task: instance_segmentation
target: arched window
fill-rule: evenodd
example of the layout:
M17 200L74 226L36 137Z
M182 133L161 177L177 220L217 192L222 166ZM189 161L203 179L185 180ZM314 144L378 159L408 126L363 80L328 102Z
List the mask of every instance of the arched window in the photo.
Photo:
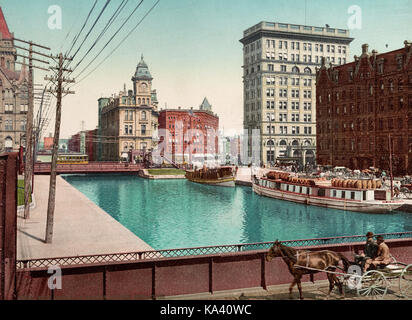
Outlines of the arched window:
M299 150L295 150L293 153L293 157L301 157L301 151Z
M279 144L281 146L286 146L287 144L285 140L281 140Z
M13 141L11 137L9 135L7 138L6 136L5 143L5 148L12 148L13 146Z
M138 98L138 103L140 106L141 102L141 98Z
M309 157L313 158L314 156L314 154L312 150L307 150L305 156L306 154L307 159Z
M313 73L312 72L310 68L308 67L307 66L304 70L304 73L309 74Z
M308 140L305 140L304 145L306 146L310 146L311 144L312 143Z
M298 146L299 144L300 143L296 140L295 139L292 143L292 146Z
M146 120L146 112L144 111L142 111L141 115L141 119L144 120Z
M274 146L275 145L273 140L268 140L267 142L267 146Z
M299 73L300 71L298 67L294 66L292 69L292 73Z

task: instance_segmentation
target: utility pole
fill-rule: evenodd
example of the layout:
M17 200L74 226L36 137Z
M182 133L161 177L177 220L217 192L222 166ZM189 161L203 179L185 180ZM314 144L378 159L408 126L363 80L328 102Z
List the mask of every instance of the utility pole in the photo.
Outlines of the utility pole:
M57 98L54 136L52 152L52 159L50 177L50 181L46 228L46 235L45 239L46 243L51 243L53 236L55 202L56 184L56 172L60 131L61 118L62 98L63 93L68 94L72 94L75 92L63 90L63 83L74 83L74 80L66 79L63 76L63 72L70 72L72 71L64 68L64 61L71 61L72 59L64 56L61 52L56 58L58 58L58 67L54 67L50 68L58 70L57 77L45 77L45 79L57 83L57 87L53 89L49 89L48 92L55 94Z
M44 100L45 94L47 87L45 86L42 92L42 95L40 105L38 112L37 121L33 138L34 139L33 144L33 149L32 170L32 192L34 192L34 168L36 160L38 144L40 136L40 122L42 115L42 111Z
M50 48L40 45L34 43L30 41L26 41L14 38L13 40L21 42L29 45L29 49L16 46L15 47L30 52L28 57L18 54L15 55L25 58L28 58L29 62L28 97L28 108L26 124L25 168L24 171L24 218L27 219L29 218L30 210L30 203L29 199L32 192L32 168L33 156L32 152L33 150L32 146L33 134L33 115L34 103L33 80L33 68L35 68L48 71L48 70L37 66L33 66L33 60L48 64L49 62L34 58L33 59L33 54L37 54L42 55L48 57L47 55L37 52L33 51L33 46L34 46L48 50L50 50ZM15 62L19 64L19 62Z
M388 137L389 145L389 154L390 178L391 197L391 201L393 198L393 179L392 162L392 144L391 135L390 133Z

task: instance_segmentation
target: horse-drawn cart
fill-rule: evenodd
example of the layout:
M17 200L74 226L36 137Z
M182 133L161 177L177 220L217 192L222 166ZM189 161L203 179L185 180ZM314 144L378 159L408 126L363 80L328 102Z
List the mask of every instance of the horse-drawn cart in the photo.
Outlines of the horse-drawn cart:
M389 289L397 283L399 291L399 295L412 300L412 264L407 265L406 263L398 262L392 258L392 262L384 267L374 270L370 270L360 275L357 271L356 274L348 276L344 276L346 285L349 289L356 289L358 296L373 299L383 299ZM352 265L356 267L358 265Z
M329 281L328 297L336 284L343 297L345 296L343 286L350 290L356 290L358 296L363 298L372 299L383 299L389 289L397 280L399 292L397 296L412 299L412 264L407 265L401 262L397 262L395 258L391 256L391 262L387 265L363 273L361 265L354 262L350 262L343 254L334 252L329 250L314 251L304 250L298 250L284 245L276 239L274 244L269 250L266 256L266 260L270 262L273 257L281 257L288 266L290 272L294 279L289 288L290 295L295 284L297 284L299 289L300 299L303 299L301 284L301 279L303 275L308 274L313 282L313 274L318 273L326 273ZM343 269L339 265L340 260L343 264Z

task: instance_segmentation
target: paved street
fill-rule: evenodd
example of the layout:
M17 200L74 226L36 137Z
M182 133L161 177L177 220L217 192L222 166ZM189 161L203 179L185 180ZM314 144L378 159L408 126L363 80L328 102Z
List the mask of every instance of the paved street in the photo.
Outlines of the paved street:
M267 291L260 288L255 288L240 290L234 290L218 292L211 294L208 293L204 294L189 295L172 297L168 297L168 299L188 300L299 300L299 295L297 287L295 285L291 298L289 295L289 284L284 285L270 286ZM306 282L302 284L303 295L305 300L344 300L369 300L371 299L358 297L356 291L347 289L345 291L345 299L341 296L336 287L332 292L329 298L327 297L329 282L322 280L314 283ZM398 281L395 280L385 295L384 300L411 300L411 298L402 297L399 293Z

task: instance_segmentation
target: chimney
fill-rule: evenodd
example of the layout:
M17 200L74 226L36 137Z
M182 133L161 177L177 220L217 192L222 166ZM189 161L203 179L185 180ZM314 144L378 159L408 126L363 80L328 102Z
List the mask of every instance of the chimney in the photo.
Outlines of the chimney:
M363 44L362 47L362 55L368 54L368 50L369 46L368 44Z

